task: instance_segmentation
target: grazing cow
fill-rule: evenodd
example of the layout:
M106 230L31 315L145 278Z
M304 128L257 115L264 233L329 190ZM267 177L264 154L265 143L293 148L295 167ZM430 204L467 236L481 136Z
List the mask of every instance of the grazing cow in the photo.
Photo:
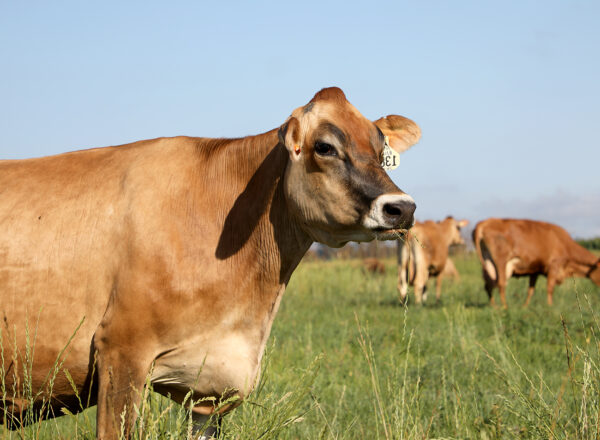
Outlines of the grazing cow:
M367 258L363 260L363 267L366 272L373 274L385 274L385 267L384 263L383 263L376 258Z
M211 416L229 410L251 391L259 374L261 359L282 294L295 268L314 240L338 248L349 241L393 240L413 224L414 201L393 183L379 163L386 142L400 153L418 141L421 132L415 123L395 114L372 122L361 115L337 87L319 91L307 105L297 108L281 127L256 136L233 139L177 137L142 141L126 145L73 152L50 157L0 162L0 305L3 320L2 339L6 377L2 402L17 419L29 404L13 392L28 375L35 397L34 407L47 398L53 413L59 416L61 407L76 412L81 406L71 384L75 386L83 405L97 403L97 436L102 439L116 439L123 413L128 436L135 418L133 408L148 377L155 390L181 403L191 391L193 420L199 428ZM51 389L47 378L57 359L73 380L58 372ZM34 330L37 334L32 365L24 361ZM224 407L217 407L220 398L240 398Z
M414 286L415 296L415 303L420 304L427 299L427 283L430 276L436 277L436 300L439 301L441 294L441 279L440 274L447 264L449 247L454 244L463 244L464 242L460 234L460 229L468 224L467 220L458 221L448 216L445 220L438 222L431 221L417 222L407 235L406 240L398 239L398 289L401 301L404 302L406 298L409 284Z
M498 286L502 305L506 309L506 285L511 276L529 276L529 286L524 306L528 305L535 289L535 284L539 275L545 275L547 279L547 301L550 306L553 302L553 291L556 284L560 284L566 277L583 276L590 278L595 284L600 285L600 259L574 241L564 229L556 225L540 221L491 218L478 223L473 232L473 240L481 263L486 290L490 300L490 304L494 305L493 289Z

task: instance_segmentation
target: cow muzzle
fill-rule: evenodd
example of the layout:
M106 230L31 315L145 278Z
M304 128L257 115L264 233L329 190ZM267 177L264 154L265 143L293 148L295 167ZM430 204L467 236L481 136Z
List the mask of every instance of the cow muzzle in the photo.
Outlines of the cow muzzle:
M378 197L372 202L370 210L363 218L363 226L371 231L378 240L387 240L396 239L403 234L414 224L414 213L416 205L412 197L406 194L385 194Z

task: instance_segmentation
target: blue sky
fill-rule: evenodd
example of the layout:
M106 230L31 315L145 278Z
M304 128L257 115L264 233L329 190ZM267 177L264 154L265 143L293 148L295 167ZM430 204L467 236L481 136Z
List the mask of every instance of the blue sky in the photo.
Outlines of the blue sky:
M0 10L0 157L13 159L53 154L76 149L119 144L146 138L184 134L194 136L240 136L263 132L280 125L295 107L305 104L320 88L336 84L365 116L374 119L393 113L410 117L422 127L423 140L402 157L401 166L390 174L396 183L416 199L418 219L441 218L449 214L477 221L490 216L528 217L557 222L579 237L600 235L600 151L598 133L600 114L600 1L410 2L147 2L21 2L2 0Z

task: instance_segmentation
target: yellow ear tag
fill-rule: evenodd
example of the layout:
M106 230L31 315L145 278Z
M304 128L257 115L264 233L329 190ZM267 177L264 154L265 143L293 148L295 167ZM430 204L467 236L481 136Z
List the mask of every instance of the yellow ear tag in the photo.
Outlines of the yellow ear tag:
M395 151L391 148L389 144L389 140L388 136L385 136L385 141L384 148L381 155L381 164L382 168L388 171L396 169L399 165L400 161L400 154Z
M294 150L297 156L298 155L299 155L301 151L301 147L297 144L294 145Z

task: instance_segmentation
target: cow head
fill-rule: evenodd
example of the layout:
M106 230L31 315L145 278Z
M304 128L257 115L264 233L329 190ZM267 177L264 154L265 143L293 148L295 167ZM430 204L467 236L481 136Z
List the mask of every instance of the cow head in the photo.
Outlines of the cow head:
M463 238L461 235L460 230L468 224L468 220L457 220L450 216L439 223L444 227L447 234L449 241L449 245L460 245L465 243Z
M401 116L391 115L373 122L365 118L347 101L343 92L337 88L329 88L319 91L308 104L295 110L279 131L280 141L289 152L289 160L285 175L284 184L287 201L292 212L313 240L338 248L349 241L363 241L396 239L402 231L411 227L416 206L412 198L400 190L391 180L380 164L386 136L392 149L402 153L420 139L420 129L414 122Z

